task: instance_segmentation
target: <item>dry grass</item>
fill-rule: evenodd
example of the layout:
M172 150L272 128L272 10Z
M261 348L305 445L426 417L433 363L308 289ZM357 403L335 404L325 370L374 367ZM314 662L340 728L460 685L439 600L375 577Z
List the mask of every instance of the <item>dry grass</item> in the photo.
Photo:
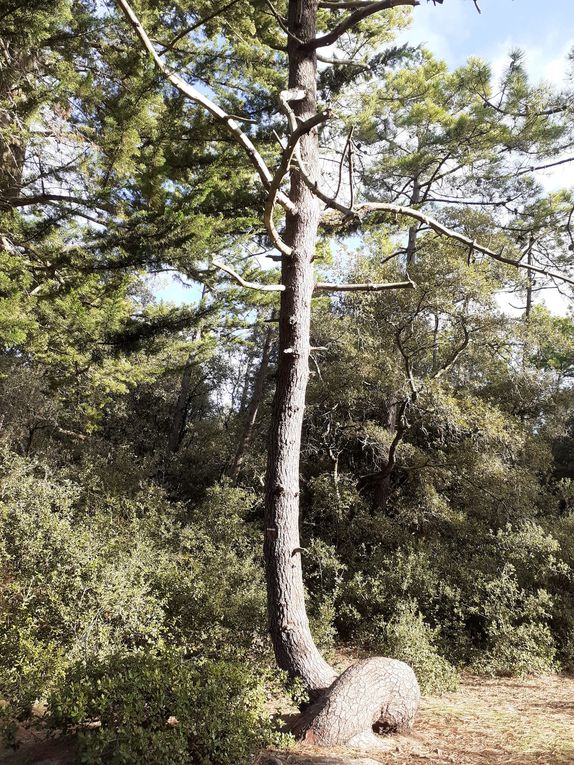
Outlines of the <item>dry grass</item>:
M275 752L262 756L261 765L267 761L275 765L374 765L378 763L404 765L574 765L574 677L551 676L531 679L490 679L465 677L458 692L424 699L412 735L385 738L385 750L360 754L342 750L324 751L298 745L288 752Z

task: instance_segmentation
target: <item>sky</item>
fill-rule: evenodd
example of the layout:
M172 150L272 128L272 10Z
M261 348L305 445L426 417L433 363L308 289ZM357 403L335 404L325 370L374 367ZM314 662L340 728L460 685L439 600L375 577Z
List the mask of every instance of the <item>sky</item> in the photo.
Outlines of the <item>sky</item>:
M478 0L482 13L477 12L473 0L444 0L443 5L421 0L421 4L413 10L413 24L404 34L404 39L413 44L423 44L452 67L462 64L469 56L479 56L491 64L494 72L502 72L507 64L509 50L521 48L526 54L525 64L532 78L550 82L557 86L564 84L567 67L567 55L574 47L574 0ZM198 288L190 289L168 277L160 277L152 288L158 299L178 303L195 301L199 294ZM574 186L574 164L563 166L540 179L548 190L563 187ZM562 312L563 305L555 307Z
M574 5L573 0L478 0L482 12L478 15L473 0L444 0L443 5L434 5L432 1L421 0L421 5L413 11L414 22L407 35L411 42L425 42L432 51L454 66L460 64L469 56L479 56L496 65L502 61L510 49L518 47L527 52L531 75L555 81L561 77L564 71L563 63L569 50L574 47Z

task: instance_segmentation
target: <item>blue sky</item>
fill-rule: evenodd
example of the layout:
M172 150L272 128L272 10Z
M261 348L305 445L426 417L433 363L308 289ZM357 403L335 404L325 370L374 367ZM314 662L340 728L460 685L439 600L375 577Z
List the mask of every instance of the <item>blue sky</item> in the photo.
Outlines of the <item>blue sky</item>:
M426 42L429 48L438 55L446 59L451 66L461 63L469 56L477 55L491 62L498 62L511 48L518 47L524 49L531 61L531 71L534 76L556 80L555 74L564 72L563 62L568 52L574 45L574 0L478 0L482 13L478 14L472 0L444 0L443 6L421 0L421 5L413 11L414 23L407 37L413 42Z

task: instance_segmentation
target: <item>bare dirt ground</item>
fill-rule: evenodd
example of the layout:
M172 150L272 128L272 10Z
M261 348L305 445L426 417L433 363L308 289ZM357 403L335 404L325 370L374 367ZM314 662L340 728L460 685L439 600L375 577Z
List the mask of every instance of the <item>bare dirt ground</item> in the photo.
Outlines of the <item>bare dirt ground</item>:
M574 676L561 675L526 679L491 679L465 677L458 692L423 699L413 734L384 738L381 751L360 753L347 750L323 750L297 745L288 751L263 752L258 759L258 765L532 765L574 765ZM0 765L74 765L77 761L73 739L46 739L37 733L23 732L21 747L16 751L0 750Z
M268 752L261 755L258 765L395 765L574 765L574 677L561 675L526 679L491 679L465 677L458 691L441 696L424 698L412 735L387 737L382 751L360 753L342 750L325 751L299 745L287 752Z

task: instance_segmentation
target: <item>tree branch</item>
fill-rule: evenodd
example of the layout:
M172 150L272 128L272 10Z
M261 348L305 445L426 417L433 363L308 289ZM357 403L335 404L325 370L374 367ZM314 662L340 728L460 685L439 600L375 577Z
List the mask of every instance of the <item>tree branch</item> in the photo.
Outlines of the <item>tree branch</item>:
M467 347L470 340L470 334L466 326L463 321L462 326L464 337L460 346L454 351L449 360L444 363L432 376L432 379L437 379L450 370L460 356Z
M340 284L334 283L317 283L315 286L315 291L334 292L368 292L388 290L399 289L413 289L417 286L410 278L408 281L389 283L344 283Z
M217 9L213 12L205 17L200 19L196 22L178 33L166 46L162 46L161 56L174 48L175 46L181 39L197 29L204 24L220 15L237 3L240 0L232 0L225 5Z
M289 169L290 164L294 154L297 150L299 140L305 134L329 118L331 112L327 111L315 115L296 127L290 135L278 168L271 182L264 213L264 224L276 248L283 254L287 256L292 255L293 250L281 238L274 224L273 215L279 189L282 181ZM282 92L282 102L286 102L286 97Z
M241 129L234 118L213 101L176 74L170 71L161 58L132 8L126 0L115 0L139 38L142 44L149 54L160 72L165 76L167 80L189 99L203 107L211 114L222 121L238 143L242 146L256 170L265 188L269 188L273 179L268 167L251 140ZM280 204L292 214L296 214L296 207L286 195L279 193L277 197Z
M548 269L508 258L503 256L502 252L497 252L478 243L474 240L442 224L437 220L414 208L389 203L377 202L364 203L353 208L343 205L327 195L319 189L317 183L313 182L300 164L299 169L306 184L315 195L329 207L340 212L348 219L361 219L368 214L378 212L385 212L412 218L425 224L437 233L459 242L468 247L473 251L487 256L499 262L556 279L569 284L574 284L574 278Z
M54 193L43 193L4 200L0 198L0 208L4 205L17 208L41 204L67 203L80 205L86 207L97 208L109 212L114 210L111 206L102 206L102 204L71 195Z
M352 28L364 19L380 11L390 9L401 6L409 6L414 7L419 5L419 0L381 0L378 2L368 3L359 7L330 32L320 37L305 43L300 46L303 50L314 50L320 47L328 46L334 43L348 30Z
M214 259L212 264L228 274L243 287L260 291L277 292L285 290L285 285L281 284L264 284L252 282L245 280L234 270L229 266L222 262Z

